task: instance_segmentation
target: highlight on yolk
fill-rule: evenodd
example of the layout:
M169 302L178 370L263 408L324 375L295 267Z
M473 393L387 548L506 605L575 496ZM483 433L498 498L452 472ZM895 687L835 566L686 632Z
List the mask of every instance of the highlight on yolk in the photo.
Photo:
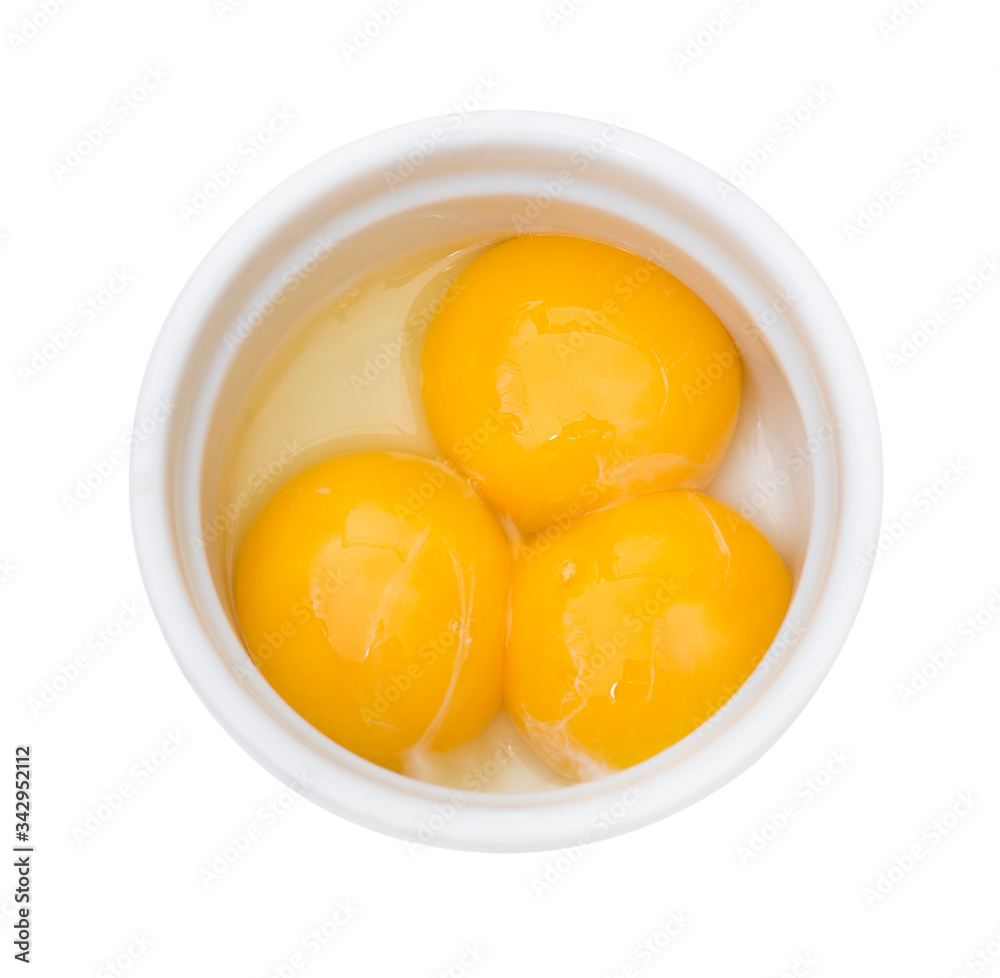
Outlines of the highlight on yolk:
M505 705L535 751L552 767L569 777L586 781L645 760L688 734L723 706L759 663L779 629L791 597L791 577L780 557L762 534L733 510L697 491L677 490L640 496L578 519L559 535L552 532L527 541L517 561L512 602L512 626L503 669Z
M742 369L738 351L722 323L695 293L659 266L626 251L582 238L531 234L503 242L479 257L458 277L448 303L443 302L429 328L422 357L422 395L430 427L440 450L468 470L481 492L524 531L534 531L558 519L571 518L628 495L664 489L705 486L719 466L733 434L740 404Z
M415 456L369 453L333 458L300 473L276 493L250 527L237 559L233 579L235 609L248 649L268 682L300 715L325 734L361 756L399 772L420 761L421 751L447 751L475 737L493 717L501 701L502 663L513 561L510 545L492 514L466 483L444 464Z

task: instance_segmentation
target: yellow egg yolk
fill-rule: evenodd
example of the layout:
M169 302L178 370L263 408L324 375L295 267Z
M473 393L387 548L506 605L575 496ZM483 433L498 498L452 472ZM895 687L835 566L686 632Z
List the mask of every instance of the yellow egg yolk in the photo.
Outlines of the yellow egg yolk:
M525 542L515 569L511 630L504 665L505 705L535 751L554 768L574 780L598 777L640 762L681 739L714 714L748 678L777 634L791 598L791 577L782 560L762 534L733 510L699 492L676 490L637 497L580 518L563 530L555 527Z
M660 267L627 251L580 238L532 234L503 242L479 257L461 274L429 327L422 358L422 394L428 421L440 450L468 470L481 492L524 531L534 531L554 521L572 518L627 495L679 487L704 487L715 472L730 442L739 410L742 370L737 349L722 323L695 293Z
M300 473L276 493L250 527L235 564L233 589L236 612L250 654L270 684L306 720L343 746L381 765L401 772L422 750L447 751L478 735L500 705L502 665L513 560L509 543L492 514L461 478L443 464L419 457L372 453L333 458Z

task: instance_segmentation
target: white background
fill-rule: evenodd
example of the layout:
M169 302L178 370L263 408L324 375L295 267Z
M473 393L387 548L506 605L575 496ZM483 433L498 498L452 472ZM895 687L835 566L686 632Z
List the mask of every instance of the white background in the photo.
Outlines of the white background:
M93 975L120 954L130 976L287 975L297 953L307 975L594 975L761 976L804 975L1000 976L1000 788L997 636L989 595L1000 583L997 559L998 278L959 309L954 291L1000 250L997 105L999 8L992 0L927 0L895 31L879 30L893 0L732 0L718 36L686 65L676 59L722 1L585 0L558 24L543 0L405 0L367 49L349 57L342 46L384 1L238 0L231 7L208 0L71 0L24 45L11 37L41 4L4 0L0 9L0 277L3 477L0 488L3 809L11 808L14 744L34 745L34 974ZM727 176L769 138L772 151L744 187L799 242L841 301L876 388L885 448L887 529L864 608L832 674L792 728L757 765L710 798L660 824L578 853L495 856L409 848L298 800L278 817L261 813L288 800L280 786L225 735L181 676L148 609L131 547L124 457L89 500L69 512L63 494L127 440L144 364L170 304L206 250L241 213L278 182L330 148L394 124L442 112L474 93L482 75L498 87L479 108L537 108L615 120L677 148ZM295 120L193 220L179 209L280 107ZM140 616L43 710L30 705L126 603L138 602ZM261 836L219 879L206 884L202 870L251 825ZM119 811L82 842L72 833L125 781L134 789ZM54 165L106 115L115 125L82 163L57 174ZM11 959L11 868L0 871L2 973L25 968ZM75 309L120 270L131 283L86 325ZM72 319L82 328L34 377L19 369ZM953 640L946 668L905 704L900 686ZM866 892L916 843L926 855L879 899ZM358 910L316 954L307 932L335 916L338 900ZM687 923L649 962L634 949L663 928L673 910ZM752 858L741 850L791 801L798 813ZM153 67L168 74L127 116L117 101ZM135 773L173 731L185 742L152 776ZM861 236L845 228L887 190L893 203ZM779 125L817 86L824 102L799 129ZM941 308L950 318L919 350L903 343ZM13 813L0 818L0 846L13 845ZM833 777L822 774L834 750L850 759ZM946 152L931 150L939 130L951 131ZM959 806L942 837L931 824ZM811 801L807 778L826 782ZM981 610L979 633L962 624Z

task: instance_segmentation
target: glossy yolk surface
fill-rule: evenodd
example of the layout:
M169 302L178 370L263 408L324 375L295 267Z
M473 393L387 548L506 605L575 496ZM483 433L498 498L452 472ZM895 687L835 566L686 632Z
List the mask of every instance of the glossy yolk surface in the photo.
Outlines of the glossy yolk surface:
M347 748L383 766L403 771L408 759L423 750L446 751L476 736L494 715L500 703L502 662L513 560L509 544L492 515L465 482L442 464L418 457L373 453L334 458L309 469L292 479L270 500L251 527L237 559L233 580L235 608L250 653L270 684L305 720Z
M505 660L504 697L508 709L536 752L554 768L571 778L590 779L640 762L684 737L718 710L751 674L777 633L791 598L791 574L764 536L734 511L701 493L679 490L641 496L583 517L564 530L527 540L518 559L512 602L512 627Z
M733 341L718 318L689 288L650 261L607 245L572 237L533 235L505 241L482 255L462 273L429 328L422 359L422 394L430 427L440 449L471 473L481 492L526 532L593 509L623 496L660 489L704 486L715 472L732 437L740 402L742 367Z

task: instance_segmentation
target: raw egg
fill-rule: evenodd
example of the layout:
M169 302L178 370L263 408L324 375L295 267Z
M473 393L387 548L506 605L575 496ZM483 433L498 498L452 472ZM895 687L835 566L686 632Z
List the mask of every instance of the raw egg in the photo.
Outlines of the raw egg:
M429 327L422 356L422 394L428 422L440 450L468 471L481 492L524 531L535 531L554 521L574 517L628 495L680 487L703 487L717 470L734 431L740 403L742 371L738 350L720 320L694 292L655 263L614 247L581 238L531 234L502 242L479 257L458 277L448 303L442 303Z
M507 708L534 750L552 767L570 778L584 780L602 776L649 758L699 727L734 694L761 660L778 631L791 599L791 574L766 538L737 513L700 492L677 490L640 496L584 516L563 528L556 525L526 541L517 561L512 601L512 626L505 659L504 696Z
M385 767L403 771L425 751L445 752L476 737L499 709L513 559L510 545L493 515L462 478L442 463L415 456L368 453L332 458L295 476L274 495L250 527L235 564L233 588L236 613L249 651L269 683L305 720L343 746Z

